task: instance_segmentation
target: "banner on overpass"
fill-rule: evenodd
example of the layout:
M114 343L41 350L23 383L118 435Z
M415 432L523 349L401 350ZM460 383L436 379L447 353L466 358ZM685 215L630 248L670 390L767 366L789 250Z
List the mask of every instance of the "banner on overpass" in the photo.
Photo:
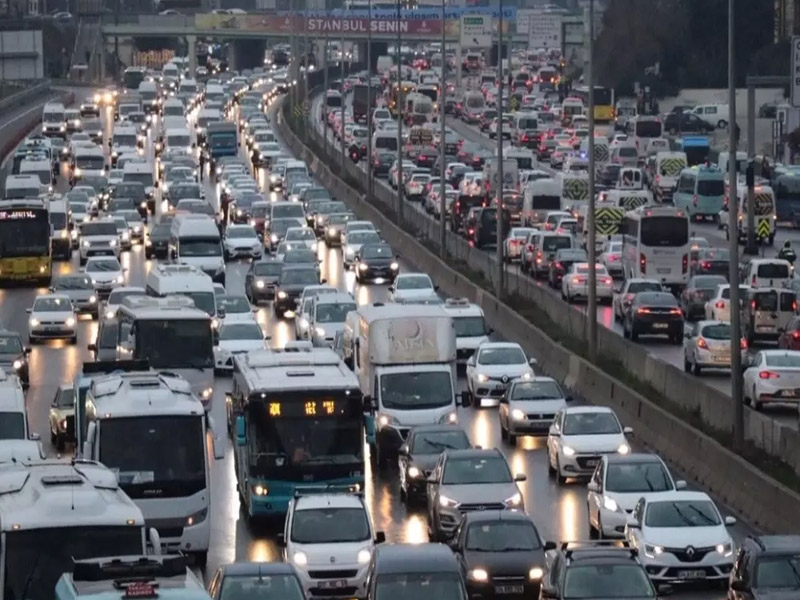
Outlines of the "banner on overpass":
M374 9L370 12L366 9L334 9L330 11L300 11L299 13L279 12L279 16L288 16L297 15L315 18L343 17L352 18L369 18L383 20L396 20L398 11L391 9ZM496 20L501 14L498 6L471 6L445 6L445 20L460 20L463 15L489 15ZM442 9L437 7L425 7L408 10L403 9L401 15L403 20L440 20L442 15ZM504 6L502 13L505 20L516 21L518 13L516 6Z
M235 15L197 14L195 18L195 27L200 30L215 30L242 31L268 34L307 33L316 35L328 33L334 35L345 35L349 34L362 35L369 33L379 36L390 36L398 34L398 26L401 34L441 36L442 32L442 19L424 20L391 20L329 16L322 18L283 15ZM460 22L448 20L445 24L447 37L458 37Z

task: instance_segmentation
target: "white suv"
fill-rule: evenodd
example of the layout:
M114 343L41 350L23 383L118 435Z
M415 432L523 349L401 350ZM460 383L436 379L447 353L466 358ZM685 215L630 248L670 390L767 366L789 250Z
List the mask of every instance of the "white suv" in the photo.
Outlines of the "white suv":
M375 531L362 494L344 492L338 493L324 492L296 496L289 503L283 538L279 540L284 547L284 559L296 568L307 597L324 595L328 598L343 598L366 597L366 580L370 561L376 544L385 541L384 533Z
M111 219L99 219L99 220L83 222L80 226L80 241L79 245L80 261L80 265L85 265L89 257L102 255L113 256L119 259L120 255L120 246L118 232L115 222Z

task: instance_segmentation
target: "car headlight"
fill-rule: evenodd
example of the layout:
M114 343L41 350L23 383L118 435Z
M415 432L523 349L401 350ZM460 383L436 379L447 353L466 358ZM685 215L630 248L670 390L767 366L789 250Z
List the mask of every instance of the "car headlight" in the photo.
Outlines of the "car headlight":
M358 564L366 564L370 562L371 556L371 552L367 549L363 549L358 552L357 558Z
M574 456L576 452L575 451L572 447L568 446L563 446L562 449L562 453L566 456Z
M529 580L539 580L543 577L544 573L543 569L540 567L532 567L529 571Z
M664 548L660 546L652 545L644 543L644 555L650 558L654 558L664 552Z
M146 239L148 240L145 240L145 245L149 247L150 246L152 246L152 241L150 239Z
M140 232L141 230L141 226L139 225L135 225L133 229L134 229L135 232Z
M418 467L414 466L409 466L407 472L407 476L412 479L415 478L419 477L421 472L420 471Z
M329 227L328 230L328 235L331 236L335 236L337 233L336 229L333 227Z
M90 242L87 240L83 240L82 245L86 248L90 247Z
M396 262L394 262L390 264L390 269L395 270L399 269L399 264Z
M443 495L439 495L439 503L441 507L448 508L454 508L458 506L460 502Z
M603 504L604 508L608 510L613 512L617 512L619 507L617 501L612 498L608 496L603 496Z
M239 217L241 217L243 213L241 209L237 209L236 211L236 215Z
M288 294L284 291L279 291L277 295L278 298L280 299L284 299L288 298Z
M489 381L489 377L487 375L483 374L478 374L476 378L478 382L483 383L485 383Z
M120 274L116 279L116 283L122 284L124 282L124 278L122 274Z
M352 247L347 247L346 250L346 255L351 257L355 255L355 249Z
M272 234L270 237L271 242L273 243L277 243L278 241L278 237L276 234Z
M523 380L527 380L531 379L532 375L532 373L530 372L526 372L522 374L520 378Z
M716 551L721 555L727 557L732 555L733 551L732 542L728 542L724 544L720 544L716 546Z
M468 578L474 581L479 582L488 582L488 574L486 570L479 568L468 571Z
M110 240L109 242L109 246L112 247L116 247L117 245L117 240Z
M256 282L256 286L258 289L262 289L266 286L265 285L264 281L259 280L257 281Z
M13 365L12 365L15 370L17 370L21 369L24 364L23 360L18 359L14 360Z
M213 393L213 388L208 387L210 388L203 389L201 393L201 398L204 400L209 400L211 397Z
M630 453L630 447L628 444L624 443L617 448L617 451L619 454L626 455Z
M108 319L113 319L115 316L115 311L111 310L107 310L105 314L105 318Z
M90 304L92 304L96 303L97 299L95 295L91 295L88 300Z
M36 327L40 325L40 321L39 320L35 318L31 318L29 321L29 325L33 327Z
M316 327L315 330L315 332L318 336L323 337L325 336L326 332L324 328L320 327Z
M358 270L364 271L368 270L369 266L365 263L360 263L358 268L360 269Z
M456 412L449 412L444 415L439 419L438 424L455 424L458 420Z
M293 563L299 566L303 566L307 565L307 555L301 551L296 551L293 556Z
M66 319L65 323L67 327L72 327L74 326L76 322L75 318L71 317L70 317Z
M513 409L511 412L511 418L516 421L520 421L524 420L528 417L527 416L522 410L518 409Z
M505 500L504 499L504 504L508 507L518 507L522 505L522 495L518 492L513 495Z
M128 232L123 232L121 237L122 237L123 240L128 240L129 238L130 237Z

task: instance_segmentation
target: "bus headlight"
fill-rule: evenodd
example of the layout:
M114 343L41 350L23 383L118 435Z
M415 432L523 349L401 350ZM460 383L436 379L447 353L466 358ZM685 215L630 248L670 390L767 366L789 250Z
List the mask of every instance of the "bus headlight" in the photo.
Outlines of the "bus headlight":
M187 517L186 522L186 526L191 526L202 522L206 519L207 515L208 509L203 509Z
M254 485L252 489L254 495L259 496L264 496L268 495L268 490L267 486L262 485L258 484L259 485Z
M363 549L358 552L357 559L359 564L366 564L370 562L371 556L371 552L367 549Z

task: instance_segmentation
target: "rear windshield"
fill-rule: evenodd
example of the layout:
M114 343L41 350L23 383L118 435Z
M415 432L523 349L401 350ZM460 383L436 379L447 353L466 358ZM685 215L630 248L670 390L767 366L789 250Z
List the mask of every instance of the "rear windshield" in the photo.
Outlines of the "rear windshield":
M554 252L557 250L562 249L571 248L572 244L572 238L568 236L548 236L543 239L542 250L546 252Z
M704 196L723 196L725 192L725 188L723 180L711 179L713 180L700 180L697 184L697 194Z
M731 328L729 324L726 323L722 324L716 324L703 327L701 334L704 338L715 340L729 340L731 336Z
M772 367L789 367L800 368L800 356L793 354L785 353L787 354L767 354L766 359L766 365Z
M769 279L781 279L790 277L790 270L788 265L779 263L765 263L758 266L757 271L757 277Z

